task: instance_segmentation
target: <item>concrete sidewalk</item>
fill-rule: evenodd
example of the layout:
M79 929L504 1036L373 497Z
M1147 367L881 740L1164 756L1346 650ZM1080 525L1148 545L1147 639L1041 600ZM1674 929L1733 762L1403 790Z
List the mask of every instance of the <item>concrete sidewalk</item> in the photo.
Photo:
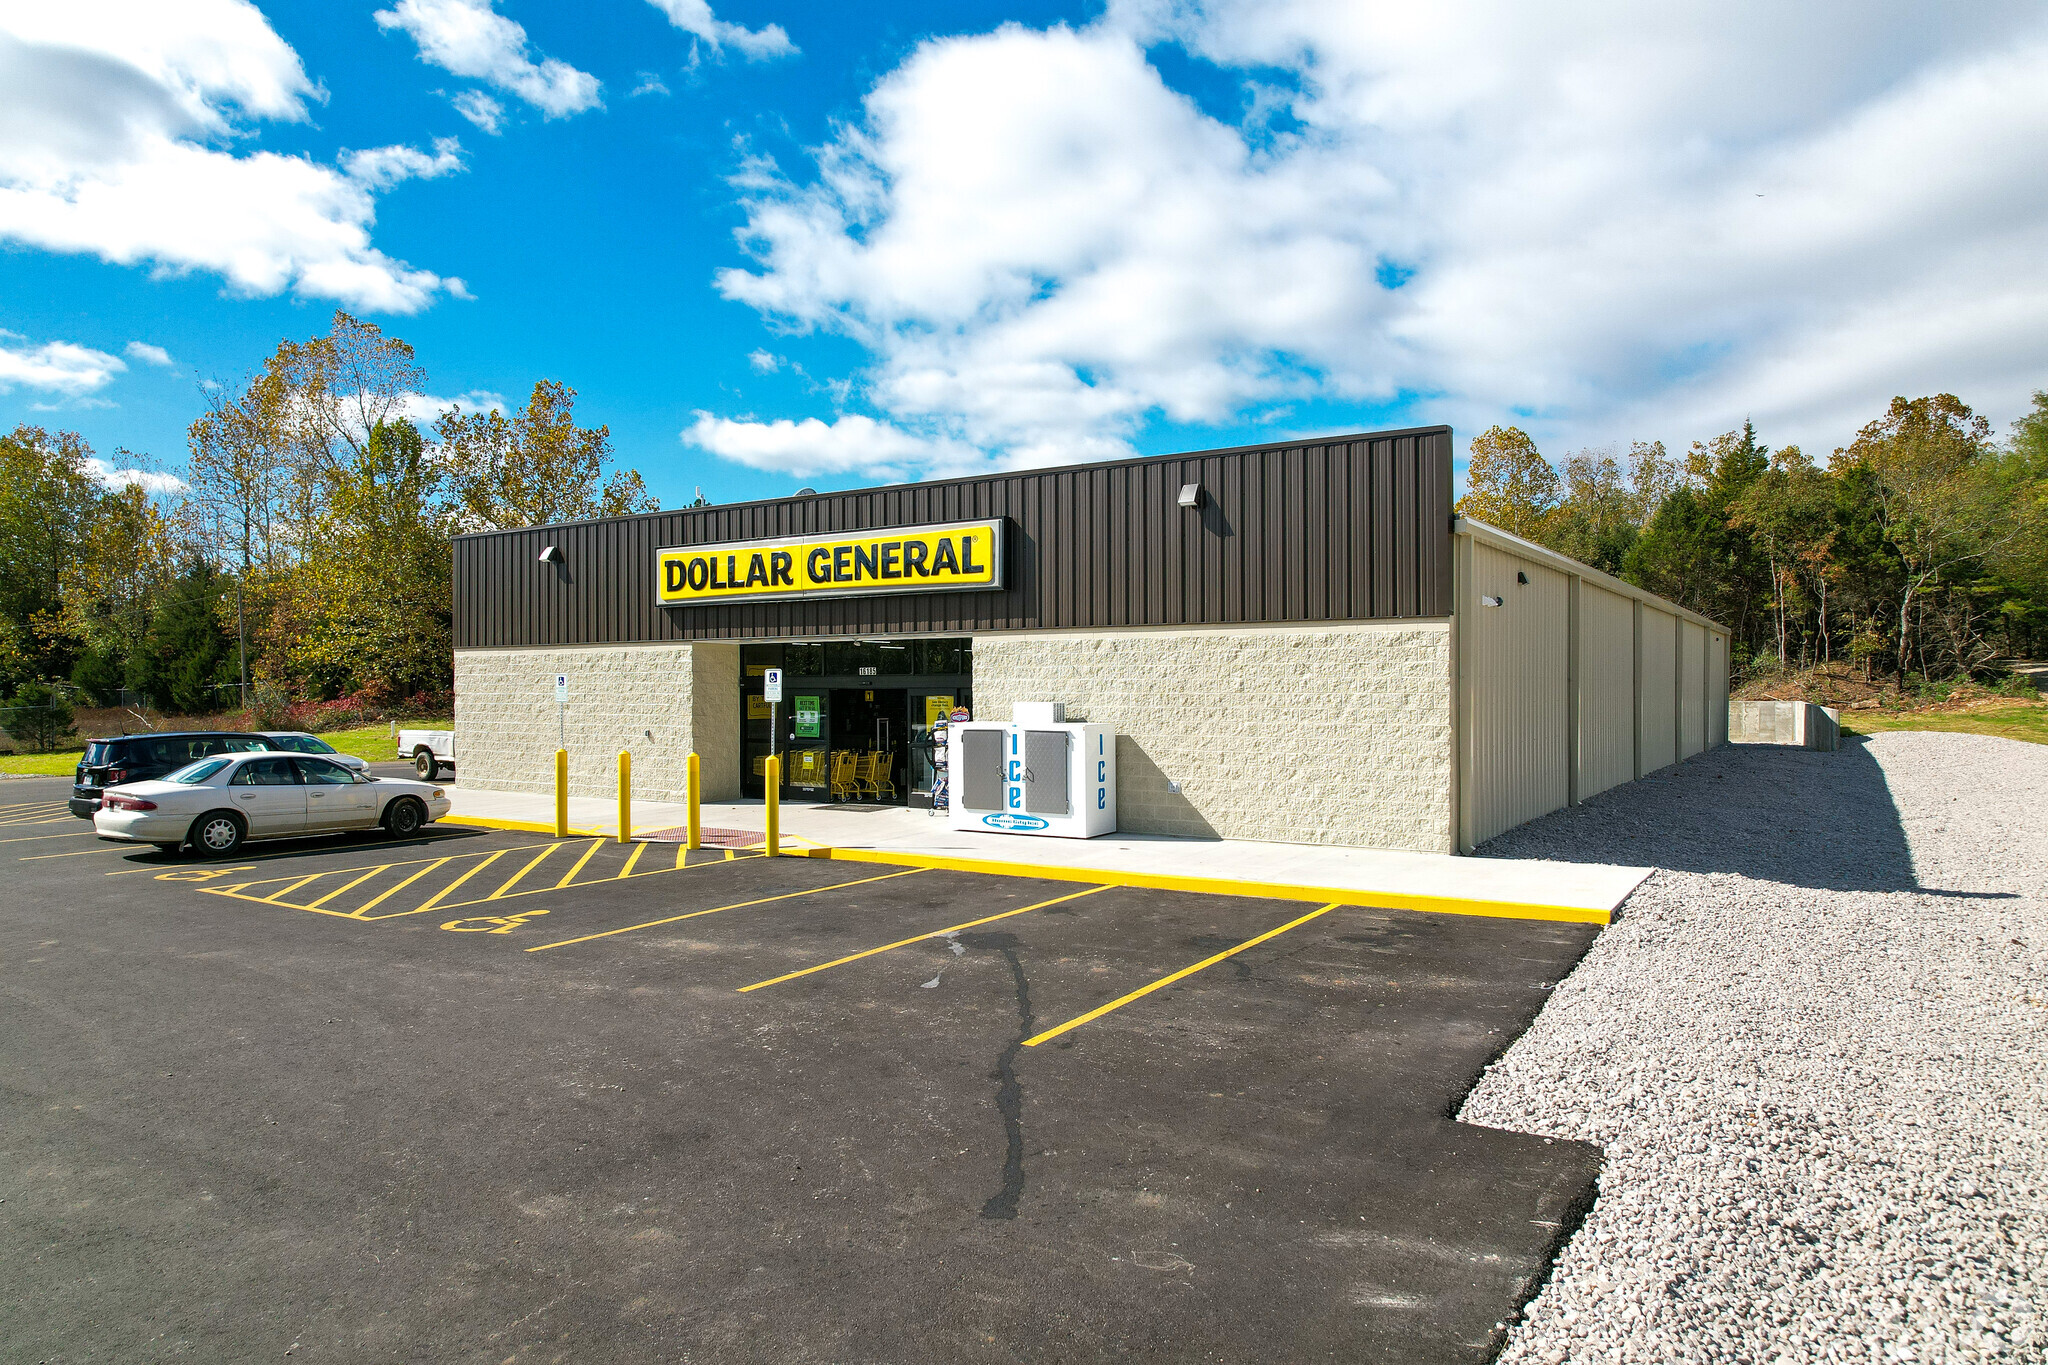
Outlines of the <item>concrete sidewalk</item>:
M1012 874L1290 900L1326 901L1438 912L1603 923L1652 869L1596 864L1466 857L1253 841L1114 834L1090 840L1033 837L951 830L943 816L904 807L786 803L781 806L781 850L790 855ZM553 800L548 796L457 788L449 789L454 804L449 823L549 832L553 829ZM736 831L759 837L765 829L765 805L758 801L704 804L700 824L705 831ZM671 837L688 821L686 807L675 803L635 802L631 813L634 838ZM572 833L616 836L617 806L610 800L571 797L569 814Z

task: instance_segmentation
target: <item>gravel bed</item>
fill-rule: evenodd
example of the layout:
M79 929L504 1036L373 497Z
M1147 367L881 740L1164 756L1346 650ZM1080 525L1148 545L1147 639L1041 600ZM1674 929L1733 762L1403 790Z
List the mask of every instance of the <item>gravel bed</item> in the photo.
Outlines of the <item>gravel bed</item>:
M1658 865L1528 1031L1484 1076L1460 1113L1467 1122L1595 1141L1606 1151L1598 1199L1504 1347L1504 1362L2048 1361L2048 747L1980 736L1904 732L1848 741L1837 755L1733 746L1503 836L1484 853Z

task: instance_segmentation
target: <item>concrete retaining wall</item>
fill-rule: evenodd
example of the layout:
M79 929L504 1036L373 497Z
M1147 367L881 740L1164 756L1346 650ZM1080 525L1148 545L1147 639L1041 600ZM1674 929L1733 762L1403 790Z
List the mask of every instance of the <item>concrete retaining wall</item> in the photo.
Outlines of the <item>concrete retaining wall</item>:
M1119 826L1130 832L1308 842L1434 852L1453 851L1451 660L1447 622L1309 627L976 635L973 647L975 714L984 719L1007 719L1016 701L1065 701L1069 719L1111 724L1119 732Z
M455 653L455 718L458 782L478 789L552 793L554 750L564 742L570 755L570 792L577 796L616 796L616 753L632 752L635 796L651 800L684 800L687 756L694 747L700 755L705 800L726 800L738 797L738 645L718 643L513 650L466 650ZM569 703L560 718L553 695L557 674L569 676Z
M1824 751L1836 751L1839 747L1839 710L1799 701L1734 701L1728 705L1728 735L1730 742L1781 745Z

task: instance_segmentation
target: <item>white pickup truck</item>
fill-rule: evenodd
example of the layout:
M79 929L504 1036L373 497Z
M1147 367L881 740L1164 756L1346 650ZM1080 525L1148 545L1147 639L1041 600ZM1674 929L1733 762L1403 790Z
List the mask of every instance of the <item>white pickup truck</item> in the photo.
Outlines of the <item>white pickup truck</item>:
M443 768L452 770L456 767L454 731L448 730L399 729L397 747L400 758L410 759L420 780L430 782L437 780Z

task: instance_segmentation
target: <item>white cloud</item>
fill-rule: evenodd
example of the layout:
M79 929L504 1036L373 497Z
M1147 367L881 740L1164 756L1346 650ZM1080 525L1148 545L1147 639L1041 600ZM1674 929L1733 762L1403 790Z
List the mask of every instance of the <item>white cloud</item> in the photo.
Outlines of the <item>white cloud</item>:
M128 367L120 358L102 351L68 342L52 341L33 346L13 344L28 340L16 333L0 330L0 394L22 387L78 398L100 389Z
M1113 3L1101 23L927 41L867 94L862 115L817 151L815 173L789 178L757 159L740 171L752 267L721 273L718 287L784 327L843 332L872 352L857 389L893 431L980 446L1008 463L1116 454L1152 422L1231 427L1278 418L1307 399L1319 413L1425 395L1409 411L1473 429L1515 420L1555 447L1652 436L1680 442L1758 417L1768 438L1829 449L1898 392L1954 391L2002 418L2048 377L2048 176L2048 23L2037 6L2000 1L1950 12L1931 30L1922 5L1693 3L1655 12L1476 0L1421 9L1333 0ZM1222 69L1241 103L1198 102L1165 82L1147 52L1169 42Z
M505 112L502 104L484 92L476 90L465 90L454 96L451 102L459 114L488 135L495 136L500 135L505 119Z
M637 85L631 90L628 97L637 97L649 95L667 96L672 92L658 73L642 71L636 74Z
M816 418L762 422L735 420L700 411L694 424L681 434L687 443L748 467L799 477L855 472L887 477L913 470L964 471L981 461L980 451L963 443L919 436L862 415L844 415L828 424Z
M188 486L182 479L166 472L133 467L119 470L107 461L96 457L88 457L85 462L88 474L103 486L111 490L116 490L133 485L142 487L151 494L168 494L184 490Z
M750 60L761 60L794 54L798 51L780 25L772 23L755 30L717 19L707 0L649 0L664 13L675 28L691 34L717 51L730 46Z
M167 350L159 346L139 341L131 341L124 348L125 354L132 359L160 368L168 368L173 366L174 362Z
M247 0L185 0L178 4L125 0L71 0L63 5L0 5L0 238L56 252L92 254L115 264L151 263L161 272L215 271L238 293L269 295L287 290L368 310L410 312L426 305L447 282L384 255L370 241L376 206L370 190L335 169L298 156L235 152L220 144L246 132L246 118L303 120L308 100L322 99L293 52Z
M749 364L755 371L765 374L777 372L782 363L782 358L766 349L757 349L748 355Z
M340 161L348 176L374 190L383 190L410 178L432 179L464 169L460 141L451 137L435 139L433 155L409 146L397 145L342 153Z
M403 402L399 415L411 421L423 430L429 428L446 411L452 408L470 414L488 411L510 411L504 395L489 390L473 390L451 397L443 397L423 394L410 396Z
M417 43L421 60L463 77L482 80L529 103L550 118L571 115L599 104L599 82L595 77L555 58L533 60L526 32L520 24L495 12L492 0L401 0L392 9L376 11L374 17L380 28L405 30Z

